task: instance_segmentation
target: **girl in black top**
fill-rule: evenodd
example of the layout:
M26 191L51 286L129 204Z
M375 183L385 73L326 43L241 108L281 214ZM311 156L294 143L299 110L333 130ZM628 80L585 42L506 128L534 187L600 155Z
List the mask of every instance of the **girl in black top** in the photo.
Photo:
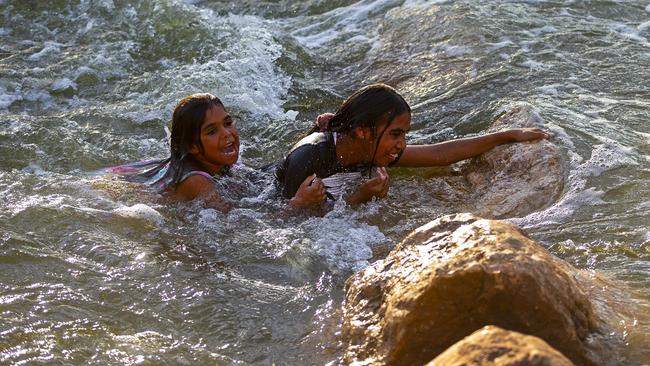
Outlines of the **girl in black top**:
M311 133L296 144L290 151L276 173L286 198L290 198L290 204L297 207L306 207L321 204L334 191L341 191L336 186L355 173L359 176L368 173L372 178L357 185L345 199L351 205L369 201L374 197L383 198L389 190L389 179L385 166L419 167L444 166L479 155L500 144L550 138L549 134L537 128L525 128L511 129L477 137L453 140L437 144L421 145L406 145L405 136L410 129L411 109L404 99L392 88L384 84L373 84L362 88L352 94L338 109L334 115L319 116L325 123L312 129Z

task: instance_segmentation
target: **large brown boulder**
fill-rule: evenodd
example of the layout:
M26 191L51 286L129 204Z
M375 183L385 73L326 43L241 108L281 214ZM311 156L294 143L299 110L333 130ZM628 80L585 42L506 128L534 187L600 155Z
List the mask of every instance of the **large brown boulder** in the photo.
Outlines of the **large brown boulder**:
M583 274L565 262L555 257L520 231L517 227L506 222L481 219L467 213L443 217L413 231L383 260L378 261L347 280L342 335L345 349L344 360L349 363L365 364L414 365L426 363L456 342L485 325L493 325L542 338L578 365L602 365L612 363L616 358L593 307L576 279Z
M550 346L540 338L506 330L493 326L486 326L458 342L431 361L426 366L551 366L570 366L575 365L559 352Z

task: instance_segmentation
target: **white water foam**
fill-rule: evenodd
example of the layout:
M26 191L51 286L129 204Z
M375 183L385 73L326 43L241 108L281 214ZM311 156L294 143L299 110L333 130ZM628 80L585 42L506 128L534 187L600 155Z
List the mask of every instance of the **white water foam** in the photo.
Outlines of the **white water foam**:
M130 206L124 206L114 209L113 212L119 216L126 218L141 219L155 224L159 226L163 225L165 220L163 216L159 212L153 208L145 204L140 203Z
M77 87L76 83L71 80L67 78L62 78L54 81L51 85L51 89L54 91L63 91L69 89L75 90L78 88Z
M532 71L539 71L544 70L550 68L550 66L544 63L530 59L528 59L521 63L521 65L528 68Z
M549 25L539 28L530 29L529 31L532 35L537 36L544 34L553 33L557 32L557 28L556 28L552 26Z
M158 61L167 68L156 75L143 76L141 83L155 85L161 82L175 87L166 92L153 103L151 93L147 91L140 94L133 94L134 99L123 105L125 115L137 122L148 121L155 118L167 121L178 100L187 95L201 91L215 94L223 101L227 108L233 106L257 116L267 116L275 120L294 121L297 115L295 111L285 111L282 107L291 85L291 78L275 65L276 60L282 55L283 48L274 40L271 23L258 17L246 15L236 15L220 16L204 9L201 14L205 26L210 28L215 33L231 34L223 37L230 42L214 59L201 62L180 65L165 59ZM147 109L143 110L142 106L151 106Z
M64 45L57 42L50 41L46 41L43 47L40 51L29 56L28 59L30 61L39 61L51 55L55 55L60 53L60 48Z
M14 102L19 101L23 99L23 97L20 92L9 92L5 86L0 85L0 109L5 109L12 105Z
M436 46L435 49L444 53L449 56L450 56L454 57L463 55L471 52L471 48L466 46L451 45L447 43L443 43Z
M367 266L373 255L372 248L380 244L384 244L389 240L377 227L368 225L353 219L348 211L347 216L338 214L310 218L293 227L278 228L268 227L256 233L256 237L267 245L276 249L276 256L287 260L297 272L308 272L311 268L323 266L336 275L344 275L361 269Z
M646 12L650 13L650 4L648 4L645 9Z
M309 48L317 48L325 46L344 37L348 41L354 38L355 42L361 39L367 39L370 45L377 37L376 27L371 25L371 18L375 15L385 13L387 9L401 4L395 0L364 0L345 7L340 7L325 13L316 17L311 17L308 19L317 21L294 31L291 33L299 42ZM355 36L363 36L363 38L355 38Z
M626 25L622 24L615 24L610 27L612 32L619 35L624 38L641 43L646 44L648 43L648 39L640 35L641 29L637 29L631 28Z
M558 88L562 87L564 85L558 84L548 84L550 85L546 85L537 88L541 93L555 95L559 93Z
M603 172L627 165L638 165L633 149L623 146L612 140L601 138L604 143L594 146L590 158L586 161L576 153L569 151L571 173L567 179L567 189L562 198L552 206L542 211L533 213L523 218L516 218L509 220L525 228L526 226L554 224L567 221L579 207L587 205L595 206L603 203L602 196L606 193L591 187L587 187L587 178L600 176Z
M506 38L502 38L499 42L493 43L487 43L488 46L486 50L488 52L493 52L502 48L512 45L513 43L510 39Z

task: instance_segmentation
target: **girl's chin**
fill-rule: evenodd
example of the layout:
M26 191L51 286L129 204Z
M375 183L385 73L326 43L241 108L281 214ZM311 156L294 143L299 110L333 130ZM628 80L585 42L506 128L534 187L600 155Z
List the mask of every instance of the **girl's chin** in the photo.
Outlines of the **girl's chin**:
M236 155L230 155L226 156L222 159L224 163L224 165L231 165L235 164L238 160L238 154L234 154Z

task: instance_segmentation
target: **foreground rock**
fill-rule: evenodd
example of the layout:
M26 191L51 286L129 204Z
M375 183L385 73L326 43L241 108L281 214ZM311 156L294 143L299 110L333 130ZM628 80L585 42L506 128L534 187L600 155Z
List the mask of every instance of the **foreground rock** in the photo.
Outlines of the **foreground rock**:
M519 366L570 366L574 365L570 360L539 338L505 330L494 326L486 326L455 344L431 361L427 366Z
M450 200L454 201L458 211L471 212L483 217L495 218L520 217L539 210L556 201L563 189L564 176L560 149L551 141L541 140L535 142L508 144L499 146L465 164L458 176L444 176L440 178L451 188ZM511 128L535 127L543 129L543 121L537 112L529 105L520 105L513 108L496 120L487 132L494 132Z
M466 213L441 218L417 229L408 236L383 260L376 262L347 280L342 337L345 348L344 358L347 363L405 365L425 364L453 344L485 325L493 325L542 338L578 365L610 365L616 357L589 300L575 278L582 274L525 236L515 225L504 222L481 219Z

